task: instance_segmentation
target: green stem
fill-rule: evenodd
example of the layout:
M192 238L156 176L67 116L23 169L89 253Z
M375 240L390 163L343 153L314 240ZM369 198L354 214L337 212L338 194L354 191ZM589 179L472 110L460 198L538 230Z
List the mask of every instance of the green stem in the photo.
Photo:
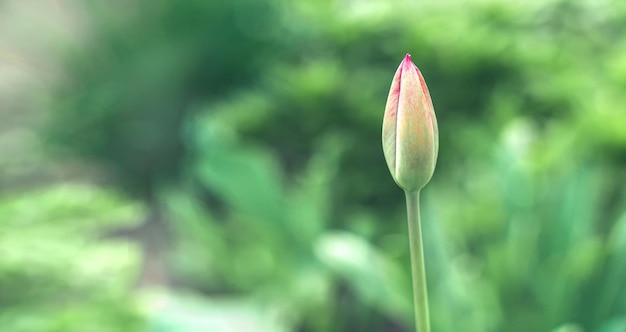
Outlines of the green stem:
M420 190L416 191L405 191L406 196L410 251L411 257L412 275L414 299L414 307L417 332L430 332L429 312L425 266L422 240L420 216L419 202Z

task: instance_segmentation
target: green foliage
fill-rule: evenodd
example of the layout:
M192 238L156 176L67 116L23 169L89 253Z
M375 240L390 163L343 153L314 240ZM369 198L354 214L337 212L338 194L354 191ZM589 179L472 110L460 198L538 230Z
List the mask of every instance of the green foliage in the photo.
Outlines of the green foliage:
M281 170L267 150L242 146L221 130L226 125L219 120L221 113L211 116L192 120L189 131L194 134L192 151L197 156L191 164L188 183L201 183L201 191L225 208L220 212L205 208L198 198L203 195L192 188L167 189L162 199L167 204L172 227L178 231L177 255L178 269L196 288L209 292L244 292L302 324L308 329L316 331L351 329L354 323L332 315L329 309L337 305L338 281L348 286L350 292L362 297L370 306L397 318L406 319L410 312L410 307L404 294L411 289L398 261L391 260L361 237L330 230L333 194L330 190L337 179L338 159L346 148L340 137L330 136L318 145L318 153L314 154L303 172L290 183L285 183ZM365 313L357 313L359 321L366 322ZM381 323L369 322L373 326Z
M107 164L128 188L148 195L157 181L169 177L177 171L184 153L178 133L182 120L192 104L198 101L199 95L213 97L226 93L253 77L264 59L263 55L271 49L271 35L264 38L249 32L250 26L265 31L272 18L274 9L270 1L242 0L229 6L215 1L178 1L174 3L163 1L141 0L122 11L116 6L95 1L86 1L79 6L88 12L89 22L85 40L76 45L68 45L64 66L73 77L59 85L51 102L54 113L49 119L45 128L48 137L59 143L67 152L80 154ZM248 54L251 49L258 50L253 58ZM237 69L222 65L230 61Z
M595 331L618 321L623 329L625 304L621 300L626 292L622 281L624 274L621 264L613 258L624 254L624 239L621 235L623 224L623 206L606 204L614 199L613 184L607 177L610 171L594 162L582 163L562 160L563 164L539 167L528 156L534 149L543 150L545 144L534 139L519 146L515 140L526 127L518 124L507 128L500 152L486 161L499 166L490 168L490 172L475 172L471 181L458 179L466 188L442 186L434 189L430 202L434 211L430 217L450 235L446 242L460 254L453 254L440 268L450 281L441 280L442 293L435 292L435 312L441 325L450 329L459 321L475 330L505 330L509 331L550 330L566 324L572 328ZM451 197L460 203L453 206L438 206L436 197ZM460 288L448 288L450 283L455 284ZM462 216L463 223L453 220Z
M7 331L25 332L38 331L140 331L143 324L137 306L127 300L126 295L135 278L139 255L134 245L119 241L95 241L109 231L121 226L127 226L140 219L141 213L140 207L108 192L84 186L61 186L40 191L26 192L21 195L0 198L0 308L0 325Z

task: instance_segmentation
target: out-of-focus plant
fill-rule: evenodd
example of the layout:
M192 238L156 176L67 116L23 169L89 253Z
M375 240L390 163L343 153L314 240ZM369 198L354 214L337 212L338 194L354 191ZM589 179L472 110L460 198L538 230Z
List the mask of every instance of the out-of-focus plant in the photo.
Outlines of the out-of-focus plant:
M155 5L154 1L141 0L133 2L120 11L119 4L86 1L74 4L78 10L84 10L89 17L83 27L85 35L78 44L67 44L62 64L66 75L55 87L54 96L46 106L52 110L43 128L47 138L56 144L57 151L73 157L77 156L99 162L115 175L122 185L145 196L152 197L158 183L175 177L186 155L180 137L181 123L196 103L219 99L258 77L263 64L277 49L273 23L278 13L274 2L265 0L258 1L244 0L233 2L188 0ZM235 66L224 66L227 62Z
M140 255L135 245L121 240L103 240L104 235L117 228L130 226L141 220L142 211L138 205L110 192L89 187L76 185L58 187L15 195L3 195L0 200L0 291L0 325L4 330L19 332L42 331L85 331L86 326L96 326L96 331L108 332L121 331L141 331L145 325L138 303L128 299L128 295L138 276Z
M197 288L209 293L243 293L251 295L254 301L264 303L268 310L281 312L291 326L313 331L338 331L368 325L387 330L389 322L373 320L357 312L355 318L356 322L331 314L342 302L364 301L369 306L401 321L405 321L410 312L409 300L405 297L409 284L398 263L357 235L329 229L333 207L332 182L336 181L339 160L348 145L341 136L330 136L319 143L318 151L311 159L305 170L297 179L287 182L269 151L258 147L254 148L242 146L225 128L233 112L215 112L189 121L188 132L189 149L196 155L187 174L186 184L199 183L201 187L191 186L184 188L171 187L163 192L162 200L167 205L168 217L180 240L176 246L176 270ZM197 197L205 197L214 204L221 201L225 209L221 212L209 208ZM341 299L346 292L359 299Z

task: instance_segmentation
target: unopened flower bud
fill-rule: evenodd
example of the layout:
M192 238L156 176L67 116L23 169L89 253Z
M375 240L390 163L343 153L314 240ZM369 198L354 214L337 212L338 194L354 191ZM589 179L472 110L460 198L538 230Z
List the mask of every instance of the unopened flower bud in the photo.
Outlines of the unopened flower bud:
M403 189L407 191L414 191L422 189L432 177L435 168L438 151L438 128L434 110L427 86L420 71L412 62L409 54L407 54L397 70L393 79L386 106L383 121L382 138L384 155L391 174L396 183Z

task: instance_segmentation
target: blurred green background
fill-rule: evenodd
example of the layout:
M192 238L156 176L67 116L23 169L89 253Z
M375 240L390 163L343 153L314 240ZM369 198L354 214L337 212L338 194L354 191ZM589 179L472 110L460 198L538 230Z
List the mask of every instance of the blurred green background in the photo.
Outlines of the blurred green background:
M14 332L133 332L257 332L414 331L404 197L391 178L383 158L380 135L382 116L391 79L404 54L409 52L429 84L440 128L440 152L436 174L423 193L423 221L433 332L476 331L626 332L626 2L617 0L550 0L542 1L460 0L403 1L399 0L114 0L0 1L0 330Z

